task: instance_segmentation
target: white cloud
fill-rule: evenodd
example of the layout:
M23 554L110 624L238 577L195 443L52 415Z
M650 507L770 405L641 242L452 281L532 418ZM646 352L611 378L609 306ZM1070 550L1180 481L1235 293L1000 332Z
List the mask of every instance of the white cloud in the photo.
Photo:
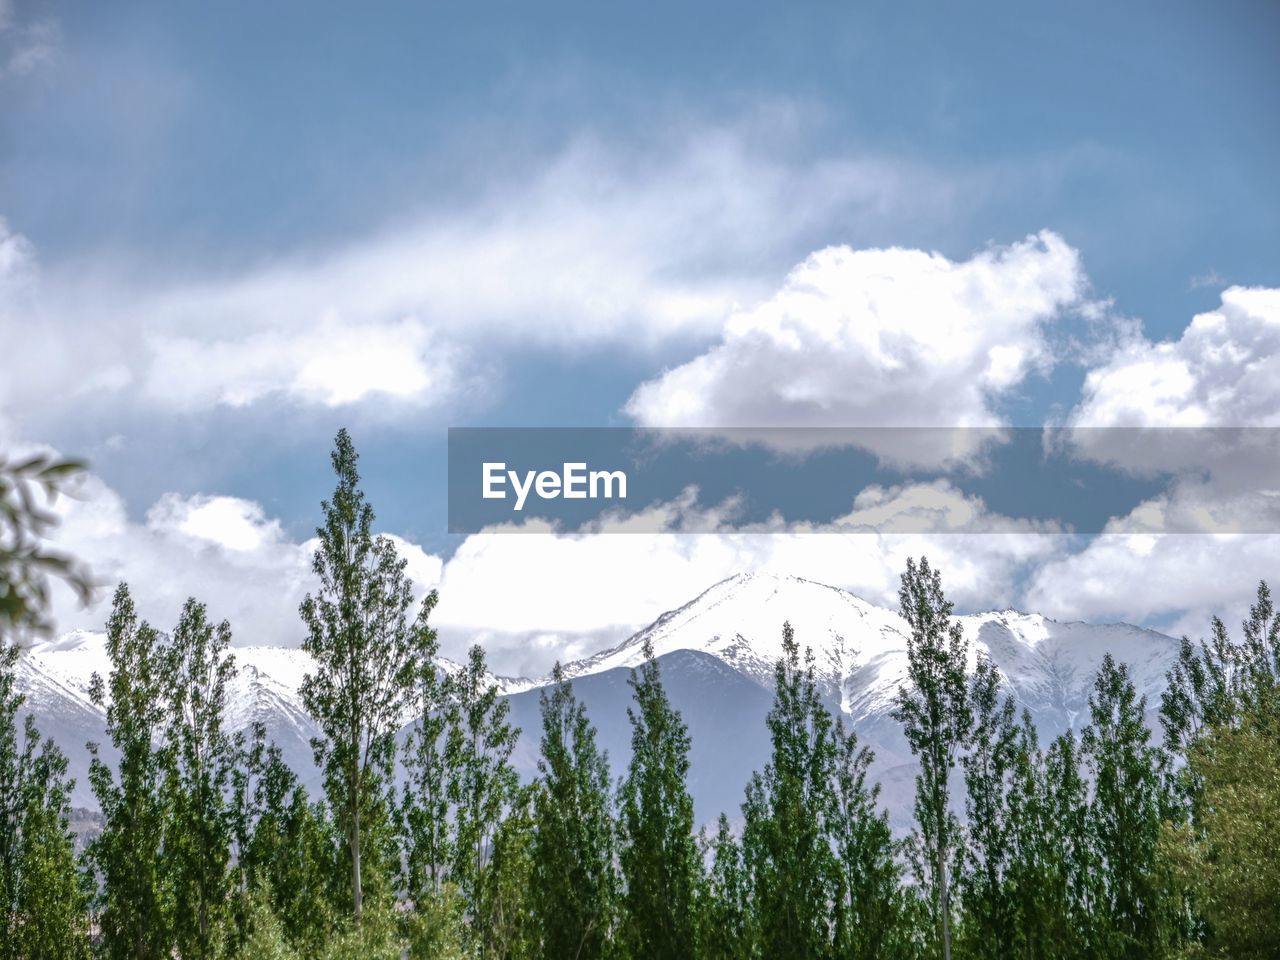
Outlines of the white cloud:
M115 583L128 581L142 616L161 629L171 629L186 598L193 595L207 603L212 616L231 620L237 643L294 645L301 639L297 608L312 581L310 570L311 545L290 542L277 521L266 517L260 505L235 497L166 495L153 505L142 524L130 520L121 497L96 478L89 478L82 501L62 501L62 524L56 535L56 545L89 564L94 576L105 585L94 605L81 610L67 591L56 590L54 612L59 629L103 629Z
M1079 453L1141 472L1158 470L1184 473L1166 491L1109 523L1104 534L1073 555L1059 557L1036 571L1028 587L1027 603L1050 615L1087 618L1114 617L1162 621L1193 636L1204 636L1210 616L1217 613L1233 625L1246 611L1259 579L1280 584L1280 515L1280 492L1275 488L1276 428L1280 421L1280 289L1232 287L1223 292L1220 308L1196 316L1178 339L1159 343L1133 336L1088 375L1072 423L1081 427L1197 427L1205 430L1121 432L1083 430L1073 435ZM1214 431L1220 427L1263 427L1267 430Z
M311 567L316 541L295 542L257 502L228 496L165 494L152 505L141 524L129 519L123 500L97 477L89 477L81 499L60 501L61 524L56 533L56 545L86 563L104 588L89 609L78 608L68 590L54 590L57 628L103 630L115 583L128 581L141 615L160 629L171 629L186 598L193 595L207 604L212 616L231 621L236 644L296 646L304 634L297 610L305 594L317 588ZM392 537L420 594L440 582L442 560L398 536Z
M1280 289L1230 287L1222 293L1219 309L1197 315L1177 341L1153 342L1138 336L1118 346L1113 355L1087 375L1072 423L1084 427L1193 427L1280 426Z
M687 534L618 532L628 527L654 530L655 517L634 517L621 523L603 523L595 533L559 536L534 523L522 533L485 533L469 536L444 567L438 620L446 653L457 656L469 642L483 641L496 666L509 672L526 674L544 672L555 658L569 659L597 652L689 600L711 584L740 572L759 571L796 575L847 588L873 602L896 607L899 578L908 556L926 554L944 571L948 592L962 607L986 609L1014 604L1020 574L1032 564L1061 550L1066 539L1039 532L1027 525L1000 524L981 503L942 485L866 492L846 515L819 526L772 521L741 532ZM930 530L1008 530L1003 533L919 533L879 534L874 527L890 522L907 526L924 511L930 513ZM653 507L657 522L673 524L690 509L686 502ZM696 529L714 529L714 518L699 518Z
M643 425L708 427L823 426L994 426L1002 423L994 403L1035 370L1050 367L1053 359L1046 347L1045 327L1064 310L1080 303L1085 280L1078 253L1056 234L1046 231L1010 246L990 249L962 263L918 250L826 248L795 268L777 293L753 307L735 312L724 325L721 341L704 353L638 388L628 402L627 411Z
M1259 579L1280 585L1280 534L1172 534L1108 533L1093 539L1084 550L1052 560L1036 570L1027 588L1026 603L1030 608L1060 619L1145 621L1164 625L1170 632L1206 637L1210 616L1217 614L1234 626L1252 601Z
M633 155L584 138L553 158L454 206L420 211L397 226L320 248L303 248L231 272L183 271L179 277L152 264L129 265L116 254L84 264L51 264L30 286L21 314L3 321L7 341L16 344L6 402L38 415L32 394L138 403L161 411L271 402L330 407L389 397L420 410L463 399L474 405L502 387L496 372L508 358L531 349L619 349L642 352L672 341L697 342L714 334L739 302L763 296L786 252L839 220L873 224L916 212L937 217L950 206L953 185L923 170L874 158L798 161L755 147L739 132L702 129ZM29 244L12 237L30 268L35 266Z
M905 557L927 553L945 572L948 590L961 606L986 607L1013 604L1020 570L1060 550L1060 540L1027 525L1007 524L1005 534L877 534L868 530L892 517L927 511L944 521L931 528L960 531L998 527L982 503L942 485L867 493L845 516L821 527L775 521L741 533L679 534L623 533L629 522L608 522L592 534L564 535L549 532L485 533L468 537L447 563L402 538L393 537L420 592L438 584L442 597L436 618L444 654L459 657L471 643L483 642L498 672L541 674L554 660L584 656L618 641L723 578L748 570L787 573L844 586L871 600L893 606ZM63 502L57 544L88 563L103 583L129 582L142 615L164 630L171 627L189 594L207 603L213 616L230 619L237 644L297 645L303 633L296 609L306 592L315 588L310 566L315 541L295 543L258 503L234 497L163 495L140 522L129 521L121 497L92 477L84 500ZM111 603L108 588L88 610L78 609L67 591L55 590L58 629L102 629ZM693 508L685 501L652 508L673 524Z
M195 410L216 405L246 406L275 393L302 403L336 407L372 397L429 402L448 393L454 386L455 350L435 347L430 329L418 319L407 319L397 323L343 324L329 317L311 328L287 333L268 331L236 341L157 337L152 344L153 358L143 391L153 400Z

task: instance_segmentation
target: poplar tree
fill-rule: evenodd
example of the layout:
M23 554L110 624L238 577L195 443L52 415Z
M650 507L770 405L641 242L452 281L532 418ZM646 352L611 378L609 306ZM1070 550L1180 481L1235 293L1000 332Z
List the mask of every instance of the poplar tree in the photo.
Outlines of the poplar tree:
M534 792L534 830L532 845L532 908L537 918L541 955L547 958L573 957L588 960L605 956L612 933L616 881L614 871L614 828L610 811L608 758L596 745L596 732L558 662L553 669L551 692L539 695L543 729L538 767L540 777Z
M220 956L229 928L233 879L230 869L233 821L228 800L236 746L223 727L228 685L235 676L234 658L229 652L231 633L228 622L211 623L204 605L190 598L183 608L169 648L167 670L167 738L170 766L164 788L168 817L164 856L173 901L182 907L174 913L174 934L178 952L185 960Z
M1080 773L1075 737L1069 730L1053 741L1047 753L1040 750L1037 731L1028 712L1024 711L1013 753L1008 800L1008 835L1009 857L1006 892L1012 914L1013 935L1010 942L1018 957L1032 960L1089 956L1092 899L1089 887L1097 872L1092 869L1091 847L1087 832L1087 787Z
M631 955L658 959L691 957L695 950L694 898L701 870L694 830L693 802L687 788L691 741L684 721L668 700L651 644L645 642L643 663L629 678L634 704L628 708L632 751L627 774L619 788L619 858L624 885L621 936Z
M966 683L967 644L960 624L952 620L953 605L943 594L940 574L922 557L918 566L909 557L899 593L901 612L910 629L908 640L908 684L899 688L894 717L902 726L909 745L922 767L916 778L915 811L923 871L922 880L930 902L944 960L951 960L953 915L949 869L961 838L959 824L950 810L951 774L968 738L972 720Z
M710 854L710 867L699 889L698 916L699 920L698 953L699 960L740 960L755 954L749 885L741 847L733 833L727 815L719 815L715 836L704 842L704 859Z
M89 957L88 896L80 881L68 819L65 793L60 799L32 800L25 815L20 850L22 864L16 904L17 928L12 931L13 956L25 960L44 958L51 960L85 960Z
M34 725L28 716L26 743L20 738L18 716L24 697L15 690L16 669L20 651L16 644L0 645L0 959L11 960L16 957L17 900L21 867L21 845L24 821L31 797L32 753L31 744Z
M832 939L831 916L839 870L828 831L835 804L832 786L838 751L833 721L818 695L811 652L806 655L803 666L790 622L783 626L783 656L775 666L775 698L767 719L772 747L771 757L763 772L752 775L743 807L745 819L743 846L759 930L759 947L764 956L781 960L812 960L828 955Z
M1159 840L1164 807L1159 750L1149 743L1150 734L1145 723L1146 699L1138 696L1127 668L1106 654L1089 700L1091 722L1082 735L1082 746L1093 784L1093 795L1088 807L1090 836L1099 860L1099 900L1094 907L1106 924L1101 945L1107 955L1129 958L1156 956L1161 942L1160 910L1161 888L1157 875Z
M35 957L78 958L87 955L87 899L79 882L68 823L71 782L66 778L67 760L55 744L41 737L31 716L24 717L22 737L18 736L18 713L24 699L14 688L19 651L16 645L0 647L0 960L24 960Z
M1007 889L1010 848L1009 782L1015 760L1017 734L1013 698L1000 698L1000 674L986 654L979 654L969 690L973 721L968 750L963 758L968 836L962 872L957 880L964 906L969 955L996 960L1014 957L1015 934L1012 900Z
M349 867L352 914L358 925L362 914L365 882L363 863L367 852L381 857L376 828L385 827L397 732L411 703L416 669L431 638L427 620L431 603L424 603L418 617L409 619L414 596L405 565L390 538L371 535L374 513L359 486L356 451L345 428L338 433L331 459L338 483L331 500L322 502L323 522L312 568L321 585L318 594L306 596L299 611L308 632L302 648L315 659L316 671L305 676L301 689L304 704L324 733L312 743L317 765L323 770L327 798L342 835Z
M868 770L875 756L868 747L860 746L856 734L837 723L834 731L836 752L832 788L833 803L828 822L829 839L835 855L836 879L834 894L833 956L845 960L873 960L894 955L900 945L901 921L900 870L896 862L897 850L885 811L878 809L879 784L867 784Z
M1180 645L1178 660L1168 673L1166 688L1161 697L1160 717L1166 751L1185 760L1189 759L1201 735L1209 730L1239 727L1247 717L1264 718L1276 713L1274 706L1280 695L1280 618L1276 614L1267 583L1262 581L1243 627L1243 642L1232 641L1223 622L1215 616L1211 622L1210 639L1196 646L1184 635ZM1185 764L1171 769L1171 785L1181 803L1183 818L1192 816L1200 785L1194 765Z
M456 763L460 758L460 741L456 732L460 721L452 680L440 670L435 660L437 645L435 633L431 631L421 652L415 673L414 702L416 722L406 735L402 757L405 774L398 820L404 854L402 885L407 896L420 910L441 897L453 856L454 840L451 824L450 784L456 775ZM437 594L433 590L426 600L428 613L436 602ZM453 750L448 749L451 734L455 741Z
M1280 836L1275 828L1280 819L1280 732L1275 725L1280 716L1274 713L1265 719L1247 714L1239 727L1225 726L1211 728L1194 746L1189 760L1203 789L1197 797L1195 826L1166 827L1161 848L1172 863L1181 888L1190 892L1204 923L1200 929L1206 955L1245 960L1274 958L1280 938Z
M533 802L534 786L517 786L512 794L507 812L494 832L490 861L482 879L482 894L477 909L474 926L479 932L478 940L481 956L495 960L530 960L538 956L538 930L532 906L534 876L532 848L535 837Z
M455 832L452 847L451 878L475 915L484 914L487 875L498 830L519 794L518 776L509 761L520 731L509 723L509 705L487 670L483 648L476 644L469 652L468 661L450 681L457 707L457 722L447 733L448 798L455 814Z
M102 891L98 921L103 956L116 960L161 960L172 955L172 906L165 888L162 854L165 814L162 790L166 757L156 745L162 742L165 729L165 655L156 630L138 619L126 584L119 585L107 626L107 651L111 666L107 681L95 672L89 691L94 704L106 710L106 731L119 756L118 777L101 758L97 743L91 743L90 783L103 815L103 828L89 848L90 859L101 879Z

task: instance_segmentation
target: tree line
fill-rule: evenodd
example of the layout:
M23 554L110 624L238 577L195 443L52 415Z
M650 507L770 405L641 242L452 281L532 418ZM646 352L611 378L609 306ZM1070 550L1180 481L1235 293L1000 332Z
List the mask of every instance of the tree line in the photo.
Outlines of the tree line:
M313 668L300 694L321 732L312 744L323 787L313 797L259 723L241 733L228 729L227 694L236 674L230 626L190 599L167 637L139 617L127 586L118 587L107 627L108 674L91 683L116 761L91 743L90 785L102 812L102 830L78 853L71 833L67 760L21 713L16 643L0 652L0 960L215 958L652 958L678 960L778 960L1277 957L1280 941L1280 624L1264 582L1238 642L1216 618L1206 642L1184 641L1158 708L1162 738L1155 738L1127 666L1107 655L1095 675L1085 726L1042 745L1032 719L1004 692L998 668L970 650L935 568L910 560L901 578L900 607L909 629L906 676L893 711L918 762L911 835L896 838L869 771L874 755L825 703L812 658L787 624L767 724L771 759L747 784L741 809L699 830L688 786L690 732L668 697L652 648L630 678L631 757L616 783L591 721L559 665L542 696L538 776L522 783L511 760L519 736L478 645L463 665L443 671L431 619L436 593L418 602L392 540L375 536L350 437L340 431L331 459L338 484L324 511L313 568L319 588L300 607Z

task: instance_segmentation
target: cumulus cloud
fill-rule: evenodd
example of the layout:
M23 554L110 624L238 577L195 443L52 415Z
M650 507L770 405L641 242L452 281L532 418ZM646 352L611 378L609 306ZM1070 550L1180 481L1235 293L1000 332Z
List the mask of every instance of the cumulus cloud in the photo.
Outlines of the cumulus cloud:
M303 596L316 585L310 568L316 542L295 542L257 502L228 496L165 494L152 505L142 522L131 521L120 496L96 477L89 477L80 499L60 502L61 523L55 539L58 546L87 563L103 588L91 606L81 609L67 591L55 590L55 617L60 631L77 628L101 630L109 612L113 586L122 580L129 583L142 615L162 630L172 627L186 598L193 595L207 604L213 616L231 620L237 645L295 645L301 641L302 631L297 611ZM439 581L441 561L396 536L397 545L420 592Z
M599 348L645 351L673 341L697 342L714 334L738 303L763 296L784 253L840 219L866 223L949 207L952 185L926 172L873 158L796 160L759 149L738 132L701 129L634 156L583 137L560 154L447 208L432 208L389 228L316 248L310 244L236 271L167 273L151 265L130 267L117 255L86 273L81 265L49 264L36 276L30 243L21 242L29 280L22 322L11 320L15 352L8 402L19 405L39 387L56 395L139 402L146 408L195 410L269 402L335 407L388 396L418 410L464 399L473 405L500 387L494 370L519 351Z
M1078 253L1056 234L1046 231L1009 246L992 248L960 263L922 250L826 248L813 254L791 272L781 289L755 306L734 312L724 325L720 342L704 353L636 389L625 408L640 424L666 427L857 426L990 427L1002 423L995 403L1034 371L1048 368L1054 361L1046 345L1046 326L1065 310L1080 303L1086 282Z
M237 498L167 495L155 503L141 523L129 519L123 499L97 478L90 478L81 500L64 503L56 544L87 563L103 587L95 604L82 610L62 591L55 591L55 614L59 629L102 629L110 608L112 587L122 580L129 583L143 616L162 629L171 628L186 597L194 595L208 604L212 615L232 621L237 643L278 643L293 646L299 638L296 609L311 582L309 549L288 539L276 521L267 518L259 504Z
M1235 287L1223 291L1219 308L1196 316L1177 341L1153 342L1140 335L1119 346L1108 360L1088 373L1072 423L1084 427L1193 427L1280 426L1280 289Z
M1275 488L1275 468L1280 459L1275 428L1280 419L1280 289L1232 287L1223 292L1219 309L1196 315L1178 339L1159 343L1134 336L1088 374L1072 422L1079 427L1204 428L1195 430L1075 431L1072 438L1080 454L1126 466L1137 472L1157 470L1179 474L1166 491L1109 523L1105 532L1078 551L1055 559L1036 571L1028 586L1027 603L1051 615L1088 618L1113 617L1162 621L1172 630L1202 636L1215 612L1232 624L1245 613L1259 579L1280 583L1280 492Z
M655 506L648 512L660 514L603 523L590 534L553 534L545 524L528 524L521 533L483 533L469 536L443 568L439 619L446 651L456 657L468 642L483 642L496 662L512 673L541 673L555 660L586 656L620 640L724 577L751 570L796 575L846 588L873 602L896 607L899 578L908 556L926 554L945 571L948 593L963 607L987 609L1015 603L1019 580L1029 566L1062 550L1066 539L1046 534L1043 528L1008 521L1003 527L978 498L968 498L944 484L866 491L846 514L826 524L788 523L781 517L746 529L696 535L622 532L629 527L651 530L658 524L677 525L691 508L689 501ZM876 533L882 524L904 529L924 520L931 533ZM714 517L697 519L698 529L714 528ZM979 531L962 537L936 531ZM503 601L494 603L495 584Z
M940 485L868 492L845 515L826 525L788 524L780 518L747 531L696 535L624 533L630 520L604 522L591 534L563 535L533 523L522 534L487 532L467 537L447 563L402 538L393 537L420 594L438 585L442 596L436 617L444 654L459 658L472 643L484 643L496 671L514 674L541 674L554 662L587 655L616 642L720 580L746 570L785 573L843 586L873 601L893 606L906 557L926 553L945 571L949 593L961 606L984 607L1013 604L1021 570L1059 551L1059 540L1030 525L1009 523L1005 532L950 536L946 534L875 534L876 524L925 510L934 514L932 530L999 530L981 501ZM142 615L164 629L172 625L189 594L206 602L214 616L231 620L237 644L295 645L302 640L297 605L315 585L310 567L315 541L296 542L255 502L228 496L166 494L155 501L141 522L130 521L120 496L92 477L82 500L64 502L57 544L87 562L104 585L129 581ZM55 591L58 629L102 629L111 603L109 589L88 609L77 608L67 591ZM673 527L694 505L688 499L653 507Z
M1207 636L1210 617L1217 614L1232 626L1240 621L1253 598L1259 579L1280 584L1280 536L1273 534L1204 534L1190 535L1127 533L1108 533L1093 539L1085 549L1050 560L1034 572L1026 591L1027 607L1060 619L1121 620L1153 623L1175 634L1184 633L1195 638Z

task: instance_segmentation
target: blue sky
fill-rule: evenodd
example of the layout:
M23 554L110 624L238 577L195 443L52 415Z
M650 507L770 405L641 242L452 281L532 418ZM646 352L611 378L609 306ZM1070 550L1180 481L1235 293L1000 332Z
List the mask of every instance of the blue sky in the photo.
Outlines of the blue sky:
M957 267L1050 230L1036 254L1070 279L1008 330L1036 355L973 402L975 411L1008 423L1039 424L1084 409L1087 372L1140 370L1116 360L1182 337L1193 316L1220 309L1228 287L1280 288L1280 122L1280 13L1272 3L864 4L164 4L0 1L0 208L11 255L1 325L16 348L5 361L4 430L11 438L85 453L135 525L164 497L228 496L259 505L288 539L305 539L329 484L324 454L338 425L353 428L382 525L446 561L460 542L444 535L444 436L447 425L626 425L670 411L671 391L637 392L732 339L730 318L787 292L789 271L828 246L933 251ZM386 380L344 381L333 360L369 341L374 360L405 360ZM867 424L902 405L889 384L882 408L839 399L824 408ZM728 416L753 410L711 385L702 411ZM856 268L898 271L898 286L914 284L919 261ZM1262 422L1234 406L1205 421ZM730 344L726 370L749 360ZM945 401L918 416L946 419Z

